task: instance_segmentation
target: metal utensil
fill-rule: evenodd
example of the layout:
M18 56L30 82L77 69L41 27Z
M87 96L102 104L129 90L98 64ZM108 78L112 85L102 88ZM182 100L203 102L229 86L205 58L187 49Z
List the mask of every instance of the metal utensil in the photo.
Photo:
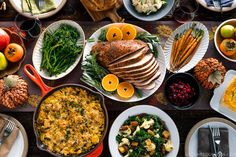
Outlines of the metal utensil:
M212 130L213 134L214 141L216 144L217 157L222 157L222 152L220 150L220 144L221 140L220 135L220 131L218 127L217 128L213 128L213 132Z
M221 2L221 0L219 0L220 4L220 13L222 14L223 13L222 9L223 9Z
M212 0L213 4L216 9L220 9L221 7L221 5L220 0Z
M217 157L216 145L214 141L213 133L212 129L210 125L208 125L209 131L210 129L211 139L211 143L213 146L213 151L214 151L212 155L212 157Z
M16 125L12 122L8 120L8 122L5 128L4 127L3 136L0 140L0 146L4 143L5 139L11 134L15 126Z
M45 4L45 1L43 0L37 0L35 1L37 6L39 9L40 10L42 10Z

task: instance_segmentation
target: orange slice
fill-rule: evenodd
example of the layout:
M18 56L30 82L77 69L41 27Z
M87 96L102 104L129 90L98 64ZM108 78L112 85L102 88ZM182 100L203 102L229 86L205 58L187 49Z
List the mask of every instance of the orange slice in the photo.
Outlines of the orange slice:
M137 32L136 28L132 25L130 24L125 24L121 29L121 30L123 34L123 39L126 40L132 40L136 38Z
M119 80L117 76L113 74L107 74L107 75L103 77L102 82L102 86L106 91L110 91L111 92L116 90L119 83Z
M134 94L134 89L133 85L127 82L123 82L119 84L117 88L117 92L119 96L126 99L131 98Z
M123 34L121 30L119 30L121 29L115 26L113 26L109 28L106 34L106 38L108 41L121 40L123 39Z

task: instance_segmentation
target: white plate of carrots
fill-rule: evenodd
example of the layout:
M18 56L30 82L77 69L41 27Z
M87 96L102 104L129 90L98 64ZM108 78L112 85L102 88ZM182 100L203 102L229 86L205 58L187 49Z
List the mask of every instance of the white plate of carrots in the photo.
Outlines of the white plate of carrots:
M164 52L166 61L166 65L168 70L174 73L180 72L184 72L188 71L194 67L204 56L207 50L209 43L209 35L206 26L199 22L189 22L182 25L176 29L168 39L165 44L164 48Z

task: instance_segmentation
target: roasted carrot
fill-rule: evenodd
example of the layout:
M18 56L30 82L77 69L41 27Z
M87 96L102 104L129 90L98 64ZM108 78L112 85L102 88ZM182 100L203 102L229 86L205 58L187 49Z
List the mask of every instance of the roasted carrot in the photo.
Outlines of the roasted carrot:
M170 66L172 70L173 64L173 63L175 55L176 48L178 41L176 40L175 39L172 47L172 49L170 61Z
M183 63L178 66L176 70L178 70L190 62L190 61L194 55L200 43L199 41L198 44L195 48L193 53L191 53L189 57L185 60L184 61Z
M195 52L200 43L201 40L203 36L203 31L200 31L199 36L198 35L197 39L195 39L193 43L192 43L190 48L185 52L187 53L183 53L185 54L181 57L179 62L177 63L179 64L176 64L175 68L180 66L189 56L193 56L194 53L192 52Z

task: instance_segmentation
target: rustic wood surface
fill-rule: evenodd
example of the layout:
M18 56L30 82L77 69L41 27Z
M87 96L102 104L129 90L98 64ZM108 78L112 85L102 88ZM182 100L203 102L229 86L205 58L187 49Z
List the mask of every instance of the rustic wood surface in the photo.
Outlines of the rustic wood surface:
M175 110L168 105L162 105L157 101L156 96L158 93L163 92L163 85L153 96L141 102L133 103L119 103L106 98L106 104L109 116L109 127L120 113L129 107L140 104L150 104L158 107L164 110L175 122L179 131L181 142L180 148L178 156L183 157L184 155L184 145L185 139L190 129L198 122L203 119L211 117L222 117L228 119L210 108L209 103L212 95L212 91L201 89L201 95L195 105L190 110L184 111ZM92 20L82 5L79 0L68 0L63 9L54 16L42 20L43 28L54 21L65 19L69 19L74 20L80 24L84 30L87 38L98 28L111 22L108 18L100 22L92 22ZM0 112L6 114L13 116L21 122L25 128L29 139L29 147L28 156L39 157L50 156L49 154L39 150L36 146L35 137L33 132L32 121L34 107L27 104L23 105L23 106L13 110L9 110L3 107L0 108ZM156 26L163 24L167 25L174 29L180 25L180 24L174 21L171 13L159 21L151 22L145 22L139 21L131 16L123 7L117 13L122 17L124 17L126 22L130 22L143 28L150 32L156 34ZM221 14L210 11L200 6L196 16L194 20L200 21L206 25L209 31L214 26L218 26L220 22L230 18L236 18L236 10ZM83 84L80 80L82 73L79 63L78 66L67 76L57 81L51 81L43 80L50 86L56 86L60 84L71 83L79 83ZM0 27L12 27L14 24L14 18L17 13L12 7L7 0L7 12L0 11ZM218 54L212 41L211 40L205 57L214 57L220 60L225 65L227 69L236 69L236 63L230 63ZM29 82L29 93L32 95L41 95L39 88L30 80L26 76L22 69L17 73ZM27 49L27 55L24 64L28 63L32 64L32 53L36 41L24 42ZM110 157L107 139L108 133L104 142L104 149L102 157ZM167 39L162 37L161 44L163 45ZM171 74L168 72L166 78Z

